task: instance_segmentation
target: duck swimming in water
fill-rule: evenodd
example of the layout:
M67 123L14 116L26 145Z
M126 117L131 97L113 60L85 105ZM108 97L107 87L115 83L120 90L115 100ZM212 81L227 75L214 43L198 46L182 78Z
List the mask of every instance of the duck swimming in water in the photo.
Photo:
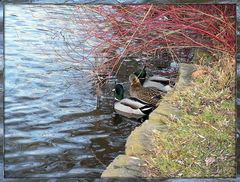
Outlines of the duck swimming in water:
M149 104L156 105L158 102L162 97L163 94L164 96L164 93L155 88L149 87L143 87L140 82L140 81L136 75L132 74L129 76L130 88L130 94L131 96L143 101Z
M114 110L119 114L128 118L133 118L138 119L143 117L149 114L153 111L154 108L155 107L151 105L136 98L131 97L129 98L124 98L124 89L122 85L120 84L116 84L114 91L115 91L115 98L116 102L114 104Z

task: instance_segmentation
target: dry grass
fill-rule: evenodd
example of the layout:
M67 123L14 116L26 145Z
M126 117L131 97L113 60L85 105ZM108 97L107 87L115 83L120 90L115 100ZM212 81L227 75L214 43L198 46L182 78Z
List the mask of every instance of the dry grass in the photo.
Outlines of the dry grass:
M235 113L235 97L234 93L235 77L235 60L229 57L225 57L214 63L211 68L203 65L197 67L199 74L195 74L195 79L187 89L178 90L166 97L165 99L186 113L180 119L174 122L169 120L167 124L169 131L156 133L154 137L155 145L152 154L146 159L149 165L148 176L157 177L155 176L168 177L234 177L235 173Z

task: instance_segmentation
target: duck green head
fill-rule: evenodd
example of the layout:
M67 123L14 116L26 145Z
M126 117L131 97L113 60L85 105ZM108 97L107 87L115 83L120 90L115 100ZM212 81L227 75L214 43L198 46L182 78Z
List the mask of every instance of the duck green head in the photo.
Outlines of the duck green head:
M122 85L120 84L116 84L115 87L114 91L115 89L115 99L118 100L122 100L124 97L124 89Z
M147 74L146 71L146 66L144 66L143 69L139 70L133 73L140 79L145 79Z

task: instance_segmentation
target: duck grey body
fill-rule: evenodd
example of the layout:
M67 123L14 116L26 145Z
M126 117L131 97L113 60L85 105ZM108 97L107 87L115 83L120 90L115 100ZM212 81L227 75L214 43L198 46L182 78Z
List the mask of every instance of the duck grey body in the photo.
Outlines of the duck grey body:
M163 77L157 76L153 76L151 77L150 77L144 82L143 87L152 87L164 92L167 92L173 90L173 89L170 85L170 79Z
M117 113L128 118L134 118L138 119L141 118L146 115L146 114L142 112L139 108L144 106L143 104L139 104L135 102L128 98L126 98L120 101L121 102L117 102L114 104L114 108Z

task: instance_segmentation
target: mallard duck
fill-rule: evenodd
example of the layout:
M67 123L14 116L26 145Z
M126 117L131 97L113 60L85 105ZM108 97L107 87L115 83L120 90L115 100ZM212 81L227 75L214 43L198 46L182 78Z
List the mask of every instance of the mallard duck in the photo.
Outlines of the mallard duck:
M164 92L172 91L174 84L170 79L156 75L150 77L146 80L147 73L146 72L145 65L144 68L133 73L139 78L141 85L142 83L143 87L152 87Z
M115 98L116 102L114 104L114 110L119 114L128 118L133 118L138 119L143 117L149 114L154 108L153 106L146 103L136 98L131 97L129 98L124 98L124 89L122 85L120 84L116 84L114 91L115 91Z
M141 100L147 103L154 105L156 105L161 98L164 93L160 91L155 88L151 87L143 87L140 82L140 81L136 75L132 74L129 76L130 88L130 94L131 96Z

